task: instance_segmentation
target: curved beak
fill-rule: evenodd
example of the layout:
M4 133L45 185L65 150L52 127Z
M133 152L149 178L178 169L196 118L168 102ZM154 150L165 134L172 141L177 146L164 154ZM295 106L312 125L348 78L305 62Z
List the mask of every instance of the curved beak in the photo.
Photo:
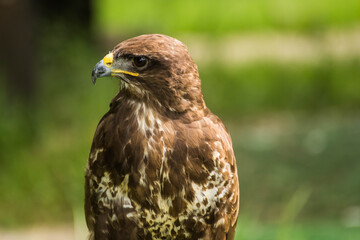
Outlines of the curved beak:
M97 63L94 68L92 72L92 81L95 86L96 83L96 79L100 77L110 76L111 74L111 69L104 64L104 60L103 59Z
M140 74L135 72L130 72L125 70L113 68L113 66L112 66L114 62L113 53L110 52L110 53L106 55L103 59L96 64L92 72L92 81L95 86L96 82L96 79L100 77L111 76L118 76L122 74L124 74L133 76L137 76Z

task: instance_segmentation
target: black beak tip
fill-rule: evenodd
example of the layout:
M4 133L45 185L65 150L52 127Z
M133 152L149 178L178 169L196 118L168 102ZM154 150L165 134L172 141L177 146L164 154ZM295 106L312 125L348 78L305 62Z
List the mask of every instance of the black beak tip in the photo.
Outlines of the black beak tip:
M95 68L92 72L92 82L95 86L96 82L97 76L96 77Z

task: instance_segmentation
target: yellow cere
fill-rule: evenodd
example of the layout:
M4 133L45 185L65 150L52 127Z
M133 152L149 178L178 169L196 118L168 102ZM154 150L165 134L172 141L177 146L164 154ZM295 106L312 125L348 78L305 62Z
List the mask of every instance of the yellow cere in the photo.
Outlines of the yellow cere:
M111 66L113 62L113 53L110 53L108 54L103 58L104 64L106 67L111 67Z
M116 73L122 73L127 74L133 76L138 76L139 74L140 73L136 73L123 70L117 69L113 69L111 75L116 75Z

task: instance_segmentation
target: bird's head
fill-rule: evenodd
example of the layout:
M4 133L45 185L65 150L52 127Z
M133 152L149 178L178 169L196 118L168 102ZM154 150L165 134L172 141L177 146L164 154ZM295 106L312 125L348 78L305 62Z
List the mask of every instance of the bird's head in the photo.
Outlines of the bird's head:
M95 85L96 79L101 77L110 76L121 79L124 83L125 89L128 93L135 95L145 100L156 101L171 111L182 112L190 110L199 110L205 108L197 66L192 59L187 50L186 46L179 41L168 36L157 34L151 34L135 37L120 43L108 54L100 61L96 65L92 73L92 80Z

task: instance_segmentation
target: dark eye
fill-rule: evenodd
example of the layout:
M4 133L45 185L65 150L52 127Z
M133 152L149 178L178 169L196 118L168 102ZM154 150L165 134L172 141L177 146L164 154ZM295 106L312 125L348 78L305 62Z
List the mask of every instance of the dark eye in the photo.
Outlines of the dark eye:
M147 67L148 63L148 59L146 57L140 56L138 57L133 57L132 60L133 64L136 68L143 69Z

